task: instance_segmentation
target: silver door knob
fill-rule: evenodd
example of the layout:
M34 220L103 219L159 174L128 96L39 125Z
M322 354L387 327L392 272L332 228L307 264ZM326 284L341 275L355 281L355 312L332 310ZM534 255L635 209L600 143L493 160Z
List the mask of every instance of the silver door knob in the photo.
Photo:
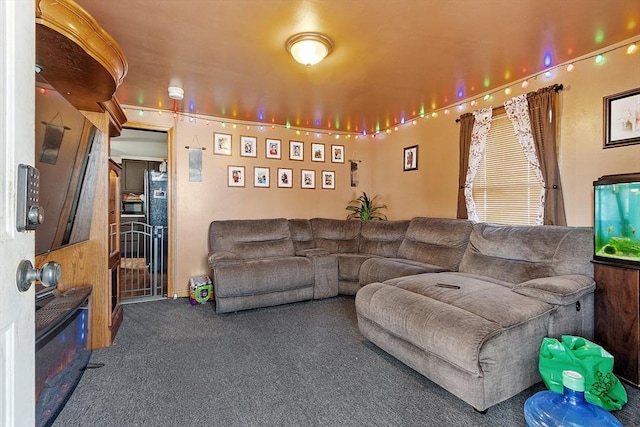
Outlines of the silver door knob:
M59 283L61 275L61 266L59 263L52 261L47 263L40 269L34 268L32 263L28 260L24 260L19 263L16 278L17 286L21 293L29 289L34 281L39 281L46 287L51 287L55 286Z

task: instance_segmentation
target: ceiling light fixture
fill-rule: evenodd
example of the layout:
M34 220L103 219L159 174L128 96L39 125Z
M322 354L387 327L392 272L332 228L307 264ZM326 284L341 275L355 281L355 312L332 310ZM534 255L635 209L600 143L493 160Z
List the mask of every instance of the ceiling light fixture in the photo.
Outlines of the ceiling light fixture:
M320 33L314 32L303 32L295 35L289 38L286 43L286 49L296 61L309 67L322 61L333 50L333 43L330 38Z
M170 98L174 100L182 100L184 96L184 91L182 88L174 86L170 86L169 88L168 86L168 93Z

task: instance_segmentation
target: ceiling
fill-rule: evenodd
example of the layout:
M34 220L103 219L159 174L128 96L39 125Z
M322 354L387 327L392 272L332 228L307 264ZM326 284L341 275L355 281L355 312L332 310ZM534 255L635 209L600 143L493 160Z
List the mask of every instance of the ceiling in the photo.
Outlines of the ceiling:
M120 104L286 126L347 132L370 132L452 105L461 99L478 96L571 60L640 35L640 0L570 0L556 1L522 0L222 0L130 0L115 7L113 2L102 0L77 0L120 45L129 63L129 72L115 94ZM318 30L334 41L334 51L322 62L310 68L296 63L285 50L285 41L295 33ZM167 88L170 84L185 88L184 101L176 102L168 97Z

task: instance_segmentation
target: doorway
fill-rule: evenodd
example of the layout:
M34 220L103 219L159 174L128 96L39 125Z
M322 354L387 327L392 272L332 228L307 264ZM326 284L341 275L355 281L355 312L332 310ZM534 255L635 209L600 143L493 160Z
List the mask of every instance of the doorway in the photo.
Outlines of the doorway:
M169 150L169 133L166 129L124 128L120 136L111 139L110 158L122 167L120 178L121 201L120 228L116 232L120 241L120 266L119 291L121 304L166 298L171 293L170 284L170 223L169 216L171 193L170 189Z

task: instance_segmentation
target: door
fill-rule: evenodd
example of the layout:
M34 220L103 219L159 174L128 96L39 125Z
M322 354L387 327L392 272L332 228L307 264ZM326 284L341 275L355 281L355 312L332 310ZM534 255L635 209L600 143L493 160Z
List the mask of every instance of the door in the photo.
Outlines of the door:
M0 426L32 426L35 422L35 324L34 287L25 292L19 292L16 283L16 269L21 260L27 259L33 262L34 254L34 233L19 233L16 229L16 187L17 165L21 163L34 165L34 107L35 1L0 1L0 9L0 104L0 353Z

